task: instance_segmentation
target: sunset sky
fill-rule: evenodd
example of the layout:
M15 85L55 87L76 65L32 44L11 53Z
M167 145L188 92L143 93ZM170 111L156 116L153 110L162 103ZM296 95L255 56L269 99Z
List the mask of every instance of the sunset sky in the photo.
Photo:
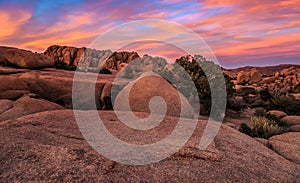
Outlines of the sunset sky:
M221 65L228 68L249 65L275 65L283 63L295 63L300 64L300 0L214 0L192 1L167 0L159 1L154 0L148 1L128 1L124 0L112 1L107 0L99 1L64 0L16 1L0 1L0 45L10 46L42 52L49 46L54 44L80 47L87 46L101 34L113 27L133 20L150 19L157 19L168 20L182 25L192 30L205 40L217 57ZM170 58L176 58L182 53L171 46L160 43L139 43L123 48L129 50L135 50L142 54L149 52ZM153 34L158 33L153 30Z

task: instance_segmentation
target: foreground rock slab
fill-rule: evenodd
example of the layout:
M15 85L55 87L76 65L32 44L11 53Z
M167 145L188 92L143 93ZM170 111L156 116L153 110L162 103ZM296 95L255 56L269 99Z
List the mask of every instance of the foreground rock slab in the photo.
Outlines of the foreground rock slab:
M105 158L94 150L81 135L74 118L74 111L68 110L42 112L26 116L13 120L8 120L0 123L0 179L4 182L20 181L24 182L33 181L40 182L44 181L57 182L97 182L101 181L110 182L185 182L288 182L300 182L300 165L288 160L251 138L223 125L211 145L204 151L197 150L197 146L202 135L206 122L200 120L197 126L195 132L185 146L176 154L158 163L140 166L123 165ZM121 123L112 111L100 111L99 114L108 130L121 140L135 144L146 144L156 142L168 135L176 125L178 118L166 116L163 122L157 127L145 132L131 129ZM93 111L78 111L82 114L90 115ZM148 117L148 114L142 113L138 116Z
M300 136L300 132L288 132L290 133L286 133L279 135L274 136L269 139L269 143L271 144L273 150L288 159L299 164L300 164L300 140L299 142Z

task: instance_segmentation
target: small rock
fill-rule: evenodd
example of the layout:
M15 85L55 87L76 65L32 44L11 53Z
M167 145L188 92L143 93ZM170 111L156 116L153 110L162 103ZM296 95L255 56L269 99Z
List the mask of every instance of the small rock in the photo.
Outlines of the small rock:
M264 78L263 81L264 83L269 84L273 83L276 79L276 77L266 77L268 78Z
M282 118L282 121L288 125L291 126L300 125L300 116L284 116L286 117Z
M272 111L268 111L268 113L275 116L279 118L282 118L288 115L285 113L285 112L277 110L270 110Z
M294 132L300 132L300 125L294 125L296 126L291 126L289 129L289 131Z

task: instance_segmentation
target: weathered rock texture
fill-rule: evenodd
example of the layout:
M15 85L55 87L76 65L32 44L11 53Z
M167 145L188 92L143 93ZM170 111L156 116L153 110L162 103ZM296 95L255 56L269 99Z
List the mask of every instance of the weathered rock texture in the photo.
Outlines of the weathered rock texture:
M74 80L74 72L54 69L48 69L46 70L24 70L23 72L17 73L12 70L10 75L8 72L4 75L0 75L0 99L6 99L15 100L27 94L32 93L37 94L41 98L61 105L67 108L72 108L72 88ZM75 95L77 103L83 105L77 105L85 109L95 109L94 105L98 109L102 109L107 104L101 103L100 98L102 90L106 84L111 84L114 78L112 75L100 74L99 76L93 73L84 73L78 72L78 74L81 79L78 81L80 89ZM94 101L87 101L86 97L87 93L94 85L95 89L95 97ZM93 83L91 78L98 78L97 83ZM104 94L101 96L104 97ZM0 70L2 70L1 66Z
M288 132L290 133L286 133L279 135L274 136L269 139L269 143L271 144L273 150L286 158L296 163L300 164L300 140L299 142L300 136L300 132Z
M77 67L81 70L99 70L103 68L115 70L120 70L122 66L121 63L128 63L140 56L135 52L115 52L113 53L109 50L99 50L87 48L83 47L84 48L79 48L68 46L62 46L54 45L49 47L48 47L44 54L50 56L56 63L61 62L65 64L69 67Z
M29 96L25 96L21 98L14 102L12 107L0 113L0 121L8 120L9 119L13 119L30 114L31 114L44 111L56 110L60 110L64 109L63 107L59 105L48 101L43 99L39 99L31 98Z
M50 57L43 54L37 53L32 53L31 51L25 50L9 47L5 47L1 46L0 49L0 64L4 64L18 67L32 69L48 67L53 67L54 65L54 60L50 58Z
M0 179L4 182L20 181L25 182L33 181L38 182L48 181L53 182L129 182L167 182L282 182L299 182L300 166L284 158L255 140L232 129L223 125L213 142L206 150L200 151L197 147L205 125L205 121L200 121L192 137L180 151L172 156L158 163L140 166L124 165L110 160L97 153L83 138L76 124L73 111L67 110L63 111L51 111L25 116L14 120L10 120L0 123ZM117 117L111 112L102 110L99 114L110 132L122 140L130 143L141 144L153 143L165 137L176 126L178 118L173 117L166 117L160 126L146 132L134 131L118 121ZM89 115L90 111L80 112Z

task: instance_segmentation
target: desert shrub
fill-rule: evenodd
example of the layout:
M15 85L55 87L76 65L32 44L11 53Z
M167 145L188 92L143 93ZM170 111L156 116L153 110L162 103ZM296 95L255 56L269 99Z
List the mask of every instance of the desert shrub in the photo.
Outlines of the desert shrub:
M246 124L245 123L241 123L240 126L239 131L249 136L254 137L254 135L251 128Z
M243 96L247 96L256 95L256 92L254 88L252 87L242 87L238 92L239 94Z
M282 133L286 130L285 129L277 124L278 123L273 120L271 120L263 116L256 116L252 118L252 128L250 128L247 124L243 123L240 126L239 131L243 133L252 137L256 137L268 139L269 138L272 136ZM272 118L274 117L269 117Z
M266 89L262 90L259 92L260 96L263 101L268 101L272 99L273 97L268 90L269 89Z
M257 117L257 116L252 118L252 122L253 126L252 131L255 137L263 138L267 139L272 136L281 133L283 129L274 121L268 119L264 117Z
M204 112L202 109L203 114L209 114L209 113L211 109L211 92L210 87L214 88L218 88L217 86L213 86L218 84L218 81L224 77L226 86L227 98L229 99L232 95L234 91L233 87L234 85L231 81L229 76L225 75L222 74L224 73L215 72L221 70L219 66L215 64L211 61L207 61L203 56L197 55L193 57L189 55L180 58L175 61L177 64L184 68L185 71L189 74L195 85L196 86L200 102L204 108ZM208 72L204 74L203 68L201 67L203 67L207 68ZM209 85L208 78L211 79L211 86ZM222 99L220 98L220 100L224 100ZM218 73L217 75L215 74Z
M62 61L55 61L54 66L55 68L59 69L70 70L75 71L76 70L76 66L72 65L70 66L64 62Z
M230 109L234 111L240 111L246 108L247 106L247 105L243 99L241 98L242 99L236 98L229 98L227 101L227 109Z
M298 100L292 99L288 97L285 95L275 94L271 100L269 101L269 105L267 106L268 110L278 110L286 112L287 114L294 115L300 115L300 101Z
M275 121L278 125L282 127L283 126L285 126L285 123L278 117L272 114L268 113L267 113L263 115L264 117L271 121Z

